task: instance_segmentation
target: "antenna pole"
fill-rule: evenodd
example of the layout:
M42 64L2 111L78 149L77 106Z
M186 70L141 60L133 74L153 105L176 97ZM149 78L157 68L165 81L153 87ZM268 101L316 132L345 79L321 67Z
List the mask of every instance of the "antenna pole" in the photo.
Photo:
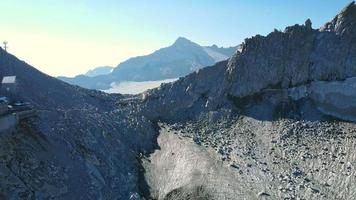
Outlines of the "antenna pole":
M7 44L9 43L6 41L3 42L4 48L4 49L6 52L8 48Z

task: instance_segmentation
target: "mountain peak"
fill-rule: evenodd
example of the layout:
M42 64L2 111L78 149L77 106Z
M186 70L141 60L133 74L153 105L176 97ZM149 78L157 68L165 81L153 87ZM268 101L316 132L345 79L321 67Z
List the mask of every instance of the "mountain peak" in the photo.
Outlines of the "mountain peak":
M183 46L190 45L195 45L197 44L191 41L186 38L182 37L178 37L174 43L173 45L176 46L180 46L185 45Z
M184 37L178 37L175 42L191 42L191 41Z

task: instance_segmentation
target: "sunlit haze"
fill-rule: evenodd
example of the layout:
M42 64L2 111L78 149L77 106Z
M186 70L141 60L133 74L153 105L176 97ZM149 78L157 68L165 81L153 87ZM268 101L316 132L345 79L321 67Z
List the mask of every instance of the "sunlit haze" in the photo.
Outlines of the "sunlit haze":
M281 29L290 24L303 23L307 18L311 18L314 28L319 27L350 1L344 0L316 0L311 2L307 0L295 1L247 1L226 0L222 3L214 0L198 0L194 1L182 0L172 1L160 0L144 1L132 0L128 1L116 0L99 1L95 0L14 0L8 1L2 0L0 4L0 41L9 41L9 52L15 55L44 72L53 76L65 75L72 76L83 73L92 68L105 65L115 66L121 62L131 57L150 53L157 49L170 45L177 37L182 36L202 45L232 46L241 43L243 39L259 33L264 35L276 28Z

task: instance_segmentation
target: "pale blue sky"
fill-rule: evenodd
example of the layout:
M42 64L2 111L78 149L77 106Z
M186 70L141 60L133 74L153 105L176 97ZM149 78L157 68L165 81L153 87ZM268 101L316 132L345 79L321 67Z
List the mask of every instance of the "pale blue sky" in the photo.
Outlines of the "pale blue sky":
M115 66L129 57L147 54L159 48L170 45L177 37L182 36L203 45L216 44L220 46L230 46L240 44L245 38L258 34L264 35L270 32L275 28L282 29L286 26L304 22L307 18L311 18L314 28L318 28L333 17L336 13L351 1L347 0L301 0L295 1L275 0L122 0L0 0L0 40L7 40L9 44L9 51L42 71L51 75L76 75L96 66L105 65Z

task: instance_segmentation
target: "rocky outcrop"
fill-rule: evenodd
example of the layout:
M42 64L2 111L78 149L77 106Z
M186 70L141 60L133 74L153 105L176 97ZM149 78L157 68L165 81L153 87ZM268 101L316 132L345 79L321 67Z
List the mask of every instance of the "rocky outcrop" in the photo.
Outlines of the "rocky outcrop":
M326 82L322 82L318 81L311 84L308 92L310 97L316 104L321 111L325 113L344 120L356 121L356 106L355 101L356 95L355 90L356 92L356 78L351 78L344 81Z
M263 89L274 87L287 88L299 85L305 84L311 81L324 81L341 80L350 77L356 76L356 59L354 56L356 53L356 44L354 38L356 34L356 5L353 3L347 7L331 22L326 24L324 28L317 30L312 29L308 20L305 25L296 25L291 27L287 27L284 32L274 31L265 37L261 36L256 36L246 40L243 46L241 54L238 54L229 61L226 79L226 92L232 95L241 97L255 93Z
M283 93L289 97L284 96L284 98L290 97L293 101L298 101L302 99L308 99L312 100L315 105L322 113L344 120L352 121L356 121L356 112L355 108L356 106L354 100L356 96L355 90L356 84L356 79L355 77L349 78L343 81L315 81L305 85L297 87L290 88L286 90L277 90L282 93Z
M338 35L353 38L355 38L354 31L355 33L355 21L356 17L355 13L356 11L355 2L353 1L340 12L332 21L325 24L321 29L321 31L335 32Z

